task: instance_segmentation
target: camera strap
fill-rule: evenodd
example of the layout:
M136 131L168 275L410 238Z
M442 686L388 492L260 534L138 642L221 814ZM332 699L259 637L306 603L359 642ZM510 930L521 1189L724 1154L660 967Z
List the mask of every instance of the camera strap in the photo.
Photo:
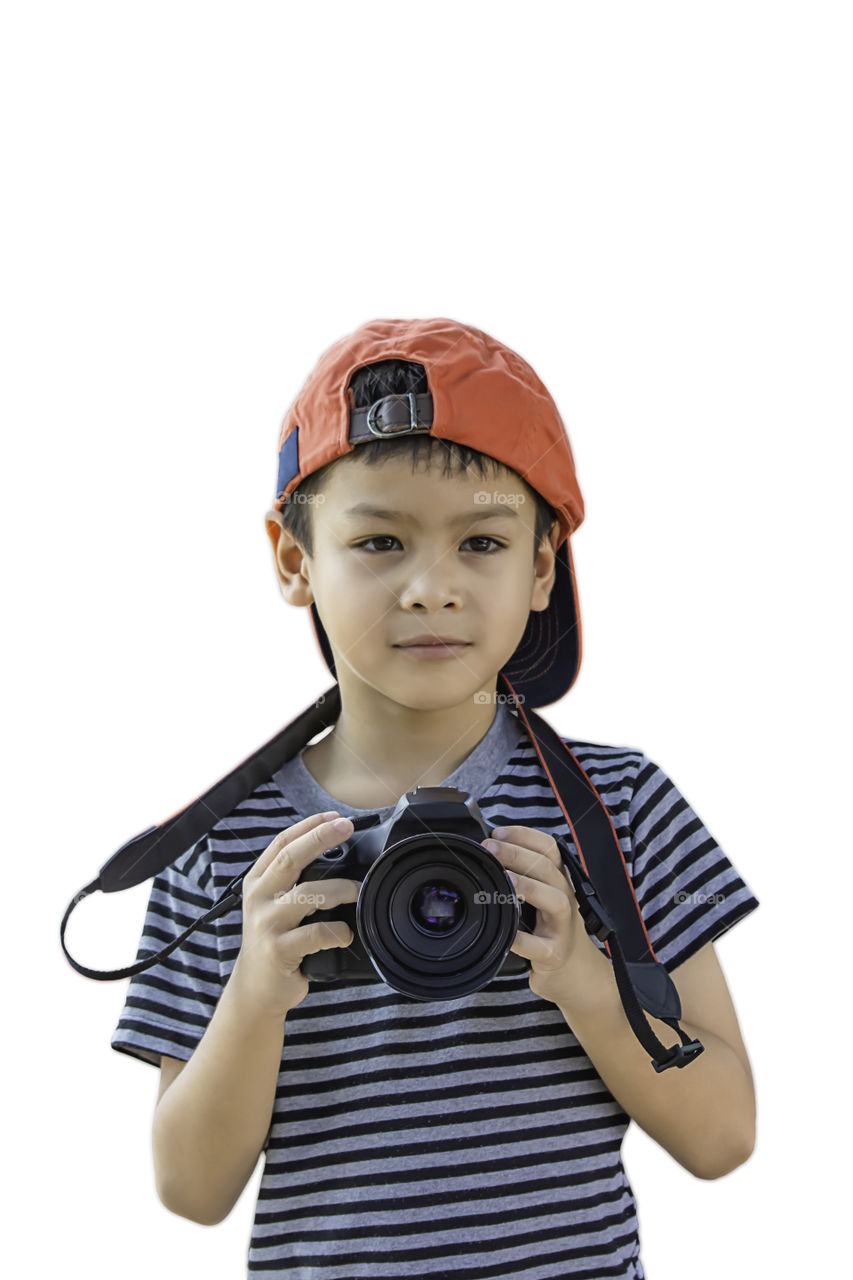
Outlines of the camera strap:
M508 688L571 831L577 857L561 837L554 837L570 876L587 933L601 940L613 965L614 976L627 1019L658 1072L675 1065L681 1068L704 1051L701 1042L691 1039L678 1024L682 1014L679 994L666 968L656 959L608 808L577 758L548 722L531 709L526 711L502 673L499 678ZM647 1020L644 1010L674 1028L682 1042L669 1048L660 1041Z
M638 1040L649 1053L656 1072L673 1065L683 1066L703 1051L701 1043L686 1036L679 1024L681 1008L677 990L665 968L655 958L616 834L606 806L577 759L547 721L531 710L525 712L506 676L498 674L498 690L516 706L572 833L577 857L560 837L556 840L573 884L586 930L601 940L614 967L614 976L627 1018ZM93 970L72 958L64 941L68 920L79 901L95 891L112 893L133 887L165 870L323 730L335 723L341 711L340 686L336 683L301 714L206 791L158 825L151 826L126 842L103 864L97 876L71 899L60 924L60 941L67 960L82 975L100 982L132 977L164 959L196 929L231 910L241 901L241 883L249 867L232 880L213 906L167 946L119 970ZM643 1010L674 1027L682 1044L665 1047L650 1026ZM365 820L355 819L355 829Z

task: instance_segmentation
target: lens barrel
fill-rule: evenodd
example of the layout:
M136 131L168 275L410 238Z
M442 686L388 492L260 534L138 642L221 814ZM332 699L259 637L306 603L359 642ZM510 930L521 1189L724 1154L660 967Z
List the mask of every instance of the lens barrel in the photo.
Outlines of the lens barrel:
M522 912L501 862L475 841L461 835L427 833L406 838L386 848L365 873L356 907L357 927L372 965L384 982L399 992L418 1000L458 999L487 985L501 968L518 930Z

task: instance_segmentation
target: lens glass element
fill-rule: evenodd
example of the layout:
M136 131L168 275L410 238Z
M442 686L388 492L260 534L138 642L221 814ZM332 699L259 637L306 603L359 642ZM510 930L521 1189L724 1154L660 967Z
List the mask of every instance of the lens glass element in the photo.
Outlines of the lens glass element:
M410 915L414 924L425 932L438 937L456 929L465 915L465 905L459 892L444 881L431 881L419 886L413 894L410 903Z

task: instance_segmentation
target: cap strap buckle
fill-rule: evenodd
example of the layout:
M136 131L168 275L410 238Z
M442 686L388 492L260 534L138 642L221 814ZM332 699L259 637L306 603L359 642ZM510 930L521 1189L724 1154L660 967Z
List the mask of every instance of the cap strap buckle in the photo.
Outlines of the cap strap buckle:
M371 434L379 437L416 432L429 432L429 424L421 424L418 417L418 398L414 392L388 394L373 402L366 411L366 425ZM383 421L376 421L379 414L383 415ZM407 417L404 405L408 406Z

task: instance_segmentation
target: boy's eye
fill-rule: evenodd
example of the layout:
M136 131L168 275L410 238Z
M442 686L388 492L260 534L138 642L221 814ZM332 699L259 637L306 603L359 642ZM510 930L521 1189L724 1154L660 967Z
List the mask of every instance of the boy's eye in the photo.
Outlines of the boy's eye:
M474 536L464 541L472 543L489 543L494 544L494 548L480 548L478 554L494 554L495 549L501 549L506 545L493 538L484 535L480 536ZM378 535L353 545L357 548L371 550L367 544L381 542L400 542L394 535ZM392 550L388 547L379 548L379 552Z

